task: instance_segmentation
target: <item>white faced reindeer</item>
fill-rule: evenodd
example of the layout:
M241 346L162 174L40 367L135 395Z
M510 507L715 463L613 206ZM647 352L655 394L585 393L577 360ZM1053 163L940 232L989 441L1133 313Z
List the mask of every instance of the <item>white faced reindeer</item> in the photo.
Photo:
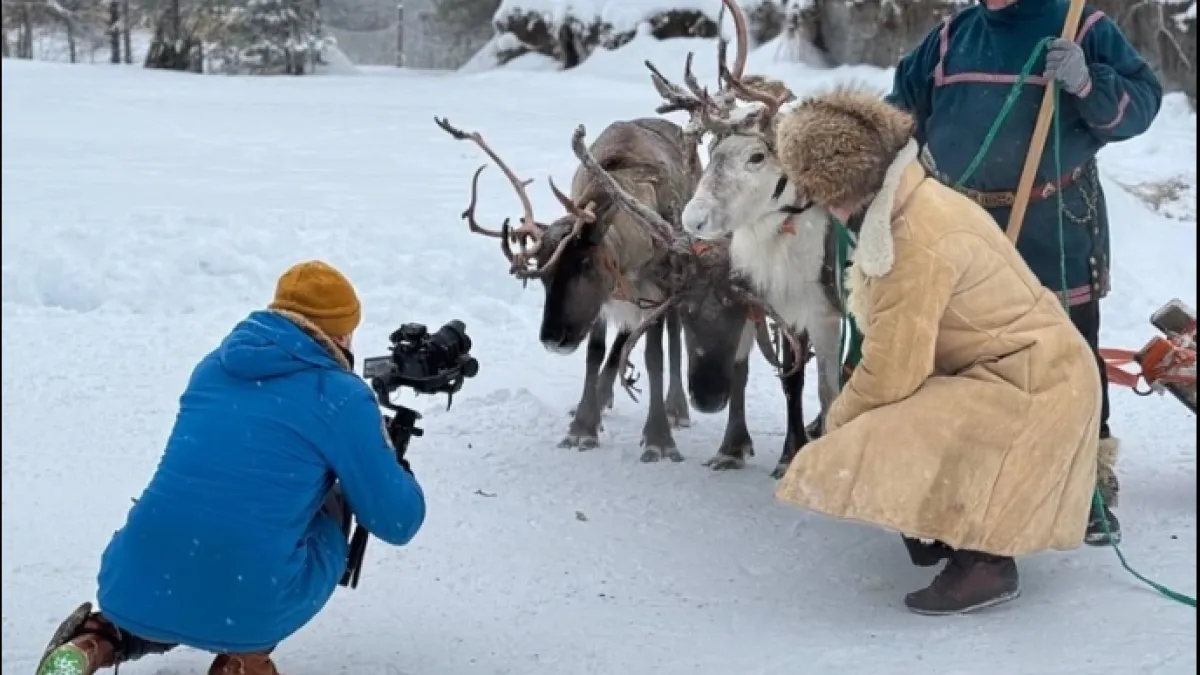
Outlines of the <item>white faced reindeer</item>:
M822 417L839 391L841 318L843 312L834 271L835 241L829 215L805 200L788 181L777 159L773 121L781 106L793 97L786 87L749 86L741 77L742 43L740 38L738 66L731 73L720 58L720 74L728 88L713 97L700 88L691 72L691 54L684 69L688 91L670 83L648 62L657 89L667 102L660 109L690 111L695 134L711 133L710 158L694 195L685 208L681 219L687 231L705 240L718 240L729 237L733 271L749 278L754 287L800 337L800 347L784 354L784 391L788 404L788 431L774 477L781 477L793 457L819 428ZM804 428L802 399L804 368L810 340L816 354L821 415L811 429ZM726 0L742 39L745 19L736 3ZM735 457L714 468L738 468L742 462ZM737 98L762 104L751 108L736 108Z
M512 273L522 280L540 279L546 292L539 338L547 350L569 354L588 338L587 363L582 394L561 447L594 448L598 443L602 406L611 404L620 353L628 354L630 330L636 325L649 332L645 353L650 390L650 408L644 425L642 461L682 460L671 433L671 424L687 423L689 406L683 392L680 337L681 326L688 336L689 388L692 404L702 412L718 412L732 400L723 446L751 447L744 417L745 362L755 333L744 303L723 304L716 298L700 303L696 312L659 311L674 291L670 273L678 256L692 254L673 243L680 234L679 213L694 189L700 172L693 145L687 145L679 127L662 119L640 119L611 123L589 148L575 153L595 160L575 170L570 197L549 184L567 214L547 226L536 221L525 189L530 181L519 180L477 133L467 134L438 119L436 124L457 139L473 141L499 166L517 192L524 211L520 227L510 231L507 220L498 231L483 229L474 220L477 181L482 167L474 173L471 201L463 215L473 232L500 239ZM650 224L627 209L613 191L615 185L634 202L648 206L660 218ZM663 332L670 334L670 390L663 395ZM620 330L607 362L604 357L607 319L617 324ZM513 253L514 240L521 249Z

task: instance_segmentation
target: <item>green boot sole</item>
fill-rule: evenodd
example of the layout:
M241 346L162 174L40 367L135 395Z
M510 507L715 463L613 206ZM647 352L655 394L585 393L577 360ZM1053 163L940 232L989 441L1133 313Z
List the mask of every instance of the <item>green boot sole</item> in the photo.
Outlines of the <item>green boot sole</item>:
M36 675L90 675L91 671L87 656L75 645L69 644L59 647L50 653L39 666Z

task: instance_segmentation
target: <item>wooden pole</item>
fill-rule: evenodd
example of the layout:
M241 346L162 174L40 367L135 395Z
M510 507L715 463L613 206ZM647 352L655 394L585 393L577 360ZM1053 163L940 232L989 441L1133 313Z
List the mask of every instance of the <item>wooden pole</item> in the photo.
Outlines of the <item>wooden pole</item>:
M1008 237L1013 244L1017 243L1023 224L1037 170L1040 164L1054 113L1054 88L1052 82L1047 82L1043 98L1010 214L1007 230ZM1074 41L1085 4L1085 0L1071 0L1062 32L1062 38Z

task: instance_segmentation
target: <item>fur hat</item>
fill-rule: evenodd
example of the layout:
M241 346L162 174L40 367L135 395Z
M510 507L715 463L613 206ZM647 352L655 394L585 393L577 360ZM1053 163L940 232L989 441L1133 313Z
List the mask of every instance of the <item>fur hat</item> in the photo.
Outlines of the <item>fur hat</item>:
M281 276L277 283L274 299L268 308L293 312L303 317L330 337L339 338L351 335L361 322L361 306L355 290L347 278L331 266L321 261L309 261L294 265Z
M887 169L912 136L915 123L910 115L890 105L875 92L849 87L807 99L795 105L778 119L776 126L779 158L788 178L801 194L822 206L844 205L861 202L877 192L882 186Z

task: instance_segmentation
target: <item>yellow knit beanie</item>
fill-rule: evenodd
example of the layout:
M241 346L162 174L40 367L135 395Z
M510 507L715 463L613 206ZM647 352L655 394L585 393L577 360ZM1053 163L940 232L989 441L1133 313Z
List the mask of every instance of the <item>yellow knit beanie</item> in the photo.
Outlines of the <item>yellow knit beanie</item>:
M331 266L321 261L309 261L294 265L283 274L278 281L274 298L268 308L294 312L306 318L330 337L339 338L351 335L361 322L361 306L355 290L347 278Z

